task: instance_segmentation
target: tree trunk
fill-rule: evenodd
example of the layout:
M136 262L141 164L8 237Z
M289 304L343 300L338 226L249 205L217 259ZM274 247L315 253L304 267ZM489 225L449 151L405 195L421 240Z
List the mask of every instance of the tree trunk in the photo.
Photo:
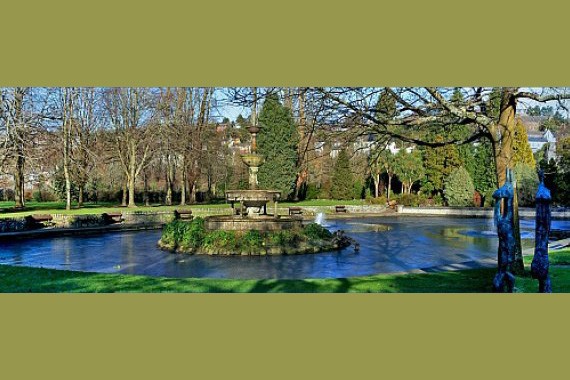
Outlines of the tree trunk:
M82 183L79 187L78 192L78 207L82 207L83 206L84 196L84 186Z
M64 172L65 183L66 201L66 210L70 210L71 208L71 183L69 169L68 152L68 148L64 147L64 166L63 164ZM63 146L67 145L65 142Z
M25 160L23 154L19 154L16 160L16 170L14 175L15 189L14 187L15 201L15 208L22 208L25 206L24 187L24 166Z
M143 179L144 183L143 188L143 199L145 206L149 206L148 187L148 177L146 171L143 171Z
M129 193L128 206L129 208L133 208L137 207L135 201L135 189L136 169L137 165L136 164L136 142L132 141L129 147L130 151L129 158L129 163L127 179L128 179L128 189Z
M388 175L388 179L387 196L387 200L389 203L390 199L391 185L392 177L391 175Z
M121 207L125 207L127 206L128 188L128 181L126 177L125 178L123 182L122 197Z
M137 207L136 203L135 202L135 179L134 175L133 175L129 177L129 186L128 190L129 194L128 205L129 208L133 208Z
M516 99L514 96L516 89L512 88L505 88L502 94L500 112L498 125L492 129L495 149L495 155L498 184L499 187L504 186L506 179L506 168L513 169L513 152L512 148L514 137L516 109ZM524 265L522 257L522 253L520 231L520 224L518 216L518 203L517 194L515 190L513 199L514 209L514 215L513 222L514 226L515 248L515 259L511 269L513 273L519 275L524 273Z
M167 162L166 181L166 187L167 185L166 193L166 197L165 204L169 206L173 205L172 204L173 184L173 168L172 166L170 157L167 158Z
M196 186L194 181L191 181L189 184L189 188L191 191L190 203L194 204L195 202L196 204Z
M373 175L374 189L374 197L377 198L379 197L379 190L380 174L378 173Z
M73 113L73 98L72 89L68 88L63 89L62 115L63 123L62 122L63 152L63 166L65 183L66 201L66 210L71 210L71 180L70 176L71 148L71 121Z
M181 206L186 205L186 180L187 182L186 173L186 169L184 166L184 156L183 159L181 181L181 199L180 204Z

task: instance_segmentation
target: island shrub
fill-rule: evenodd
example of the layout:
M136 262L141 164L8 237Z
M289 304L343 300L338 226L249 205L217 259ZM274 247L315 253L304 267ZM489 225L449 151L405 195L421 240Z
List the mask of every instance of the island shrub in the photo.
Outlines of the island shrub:
M301 239L301 235L296 231L284 230L282 231L277 231L268 235L268 240L271 245L280 246L287 246L296 245Z
M205 249L217 251L218 250L235 251L238 247L238 240L236 231L215 230L210 232L206 234L203 241L203 245Z
M329 239L332 237L332 233L327 229L320 225L316 223L308 223L304 228L303 234L306 236L310 239Z
M179 246L183 248L196 248L202 245L205 233L204 221L203 218L197 217L190 222L178 220L175 220L165 225L163 229L161 240L164 244L172 246Z
M254 230L250 230L243 234L239 239L238 245L251 249L256 249L261 248L264 244L264 237L260 231Z
M233 231L219 230L209 231L205 229L203 219L198 217L191 222L176 220L166 225L163 229L162 237L159 242L160 247L171 251L202 254L252 254L257 255L276 254L275 249L280 253L305 252L307 245L327 250L334 249L333 234L327 229L316 223L311 223L301 228L286 230L265 232L256 230L242 231ZM268 248L272 248L270 254ZM283 248L280 252L279 247Z

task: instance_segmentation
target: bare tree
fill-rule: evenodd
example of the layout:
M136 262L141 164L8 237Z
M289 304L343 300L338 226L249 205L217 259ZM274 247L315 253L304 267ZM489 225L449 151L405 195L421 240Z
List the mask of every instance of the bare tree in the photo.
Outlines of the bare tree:
M151 149L150 139L153 133L151 122L153 114L152 101L152 92L146 88L110 88L105 91L105 102L108 115L115 132L114 137L115 153L119 159L124 172L128 189L128 207L136 207L135 200L135 183L138 176L150 157Z
M0 167L5 168L14 177L14 194L15 208L23 208L25 204L25 172L26 166L34 156L34 140L37 136L41 125L45 110L45 100L34 94L33 88L19 87L13 88L0 88L0 135L3 139L0 143Z

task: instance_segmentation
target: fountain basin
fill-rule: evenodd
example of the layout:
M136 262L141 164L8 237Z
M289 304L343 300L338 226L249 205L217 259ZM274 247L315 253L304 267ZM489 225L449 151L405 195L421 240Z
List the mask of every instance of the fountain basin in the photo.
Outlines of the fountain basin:
M247 202L256 201L263 201L266 203L270 201L275 201L280 199L281 195L280 191L272 190L229 190L225 193L227 201L232 202L249 201Z
M226 191L226 201L230 202L233 209L235 209L235 203L239 203L239 208L234 213L251 218L257 219L264 216L267 216L266 204L271 201L275 202L275 208L274 215L277 215L276 208L277 210L277 201L280 199L281 195L280 191L270 190L256 190L232 190Z
M261 166L264 162L265 158L263 155L253 154L246 154L241 156L242 159L245 164L249 167L257 167Z

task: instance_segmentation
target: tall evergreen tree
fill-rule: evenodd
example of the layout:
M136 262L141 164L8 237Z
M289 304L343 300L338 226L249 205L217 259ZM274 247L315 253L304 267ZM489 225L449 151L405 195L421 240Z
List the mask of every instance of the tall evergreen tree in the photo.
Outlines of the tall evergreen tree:
M260 167L258 175L259 187L267 189L272 189L281 191L283 197L289 197L294 189L296 175L297 147L299 139L297 130L290 110L282 105L278 98L277 94L269 94L266 98L259 116L259 123L260 131L257 137L258 148L258 152L265 156L265 164Z
M557 147L557 153L559 158L558 165L558 172L556 175L555 181L557 189L557 196L555 200L561 204L566 205L570 205L570 137L565 137L558 142Z
M422 188L426 191L433 193L443 194L445 187L445 180L451 173L455 169L463 165L462 164L458 149L455 145L447 145L435 148L427 147L423 148L423 157L425 169L425 177L422 183ZM444 141L444 136L439 134L432 137L432 141L439 142Z
M354 192L353 185L354 182L353 175L350 169L350 161L347 152L343 148L339 153L334 166L331 184L331 195L333 199L340 199L344 200L349 199L353 199Z
M478 192L484 195L497 188L495 163L494 162L493 152L491 143L486 139L481 141L475 146L473 146L473 155L471 160L466 161L473 164L465 165L465 167L471 176L475 188Z
M515 126L515 131L513 143L513 166L520 164L524 164L531 167L535 167L536 163L530 146L528 140L526 129L524 125L520 119L517 119Z
M445 195L446 200L450 206L469 206L473 205L473 201L474 187L470 175L465 168L461 167L456 169L446 178Z

